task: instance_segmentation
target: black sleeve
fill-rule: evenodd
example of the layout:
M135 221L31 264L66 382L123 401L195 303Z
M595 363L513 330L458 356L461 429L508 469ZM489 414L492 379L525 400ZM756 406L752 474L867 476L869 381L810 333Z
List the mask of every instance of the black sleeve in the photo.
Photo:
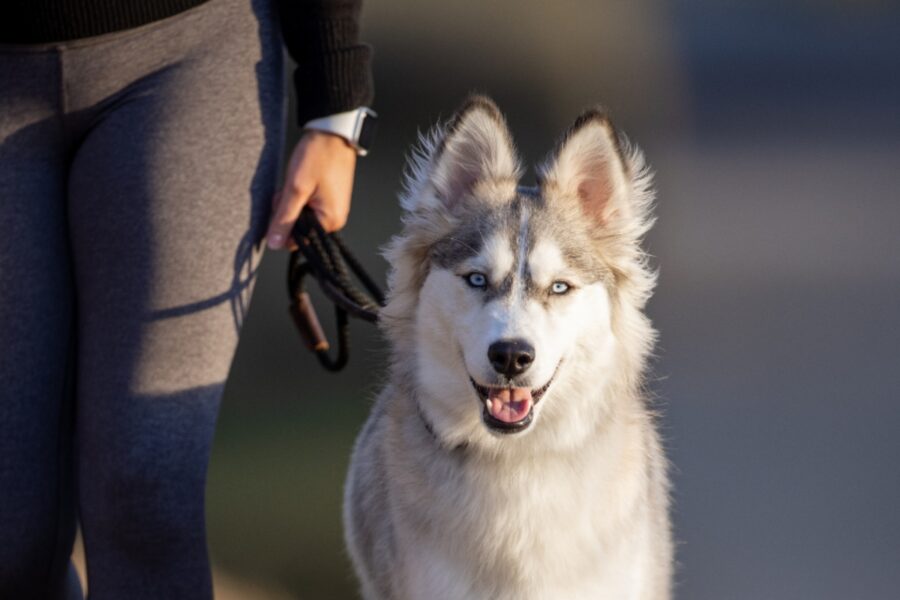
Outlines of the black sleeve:
M373 87L371 71L371 47L359 41L359 23L361 0L278 0L282 33L288 52L298 65L293 77L298 97L298 121L301 125L310 119L371 105L373 97Z

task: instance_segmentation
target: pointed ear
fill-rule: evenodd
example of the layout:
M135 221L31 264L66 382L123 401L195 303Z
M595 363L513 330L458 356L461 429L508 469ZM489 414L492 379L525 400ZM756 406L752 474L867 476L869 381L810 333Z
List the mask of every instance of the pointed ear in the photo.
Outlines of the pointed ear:
M585 214L602 225L607 225L616 218L629 216L628 195L628 177L616 133L603 109L592 109L582 114L567 132L557 148L539 170L542 189L551 196L555 194L578 199Z
M491 100L483 96L471 96L445 126L436 128L431 135L422 140L421 149L412 159L407 180L408 202L407 209L415 209L422 205L432 205L436 199L439 206L452 209L472 194L479 185L511 182L513 187L520 176L519 167L511 137L501 112ZM424 193L427 186L432 188L432 194Z

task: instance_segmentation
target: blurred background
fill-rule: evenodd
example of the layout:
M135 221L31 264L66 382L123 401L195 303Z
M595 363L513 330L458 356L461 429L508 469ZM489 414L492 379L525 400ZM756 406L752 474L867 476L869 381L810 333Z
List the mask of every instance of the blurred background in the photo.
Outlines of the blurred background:
M367 0L363 36L375 46L376 109L382 117L376 149L360 164L347 240L380 279L386 266L376 252L398 228L397 192L406 153L420 131L449 116L472 89L492 95L506 113L526 163L537 163L582 109L597 102L609 107L617 125L643 148L657 173L659 222L647 242L662 276L649 312L662 335L652 376L662 409L661 425L673 466L675 535L678 543L677 598L720 600L895 599L900 585L900 134L900 5L872 0L758 0L752 3L717 0L457 0L449 2ZM210 542L220 576L242 598L356 598L355 585L342 544L340 517L342 483L352 443L383 375L384 345L368 324L353 323L351 367L341 375L326 374L303 348L286 313L285 253L269 253L264 261L225 397L211 468L208 495Z

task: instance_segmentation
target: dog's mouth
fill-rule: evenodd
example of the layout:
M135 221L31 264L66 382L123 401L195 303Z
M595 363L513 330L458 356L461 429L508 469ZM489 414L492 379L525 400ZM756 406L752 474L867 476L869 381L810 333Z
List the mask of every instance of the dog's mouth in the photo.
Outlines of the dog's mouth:
M471 382L482 403L482 418L488 428L499 433L509 434L523 431L530 426L534 418L534 408L551 385L556 373L540 388L486 386L480 385L470 377Z

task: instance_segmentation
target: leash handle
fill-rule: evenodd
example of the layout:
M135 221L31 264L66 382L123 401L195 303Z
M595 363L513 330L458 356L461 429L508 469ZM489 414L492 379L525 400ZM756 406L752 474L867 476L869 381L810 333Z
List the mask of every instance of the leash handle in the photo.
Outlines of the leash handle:
M300 334L308 349L316 353L329 350L330 346L308 293L304 291L296 295L295 300L289 305L289 311Z
M349 359L349 315L374 323L378 318L378 308L384 305L384 295L372 278L368 275L337 234L325 232L312 210L305 207L292 230L292 235L299 248L290 254L288 269L288 290L290 298L289 312L306 346L316 355L323 367L332 372L339 371L345 367ZM337 330L337 355L333 359L329 352L331 346L323 329L309 295L304 289L304 278L310 274L318 283L326 297L334 304ZM348 268L366 289L369 295L355 287L349 276Z

